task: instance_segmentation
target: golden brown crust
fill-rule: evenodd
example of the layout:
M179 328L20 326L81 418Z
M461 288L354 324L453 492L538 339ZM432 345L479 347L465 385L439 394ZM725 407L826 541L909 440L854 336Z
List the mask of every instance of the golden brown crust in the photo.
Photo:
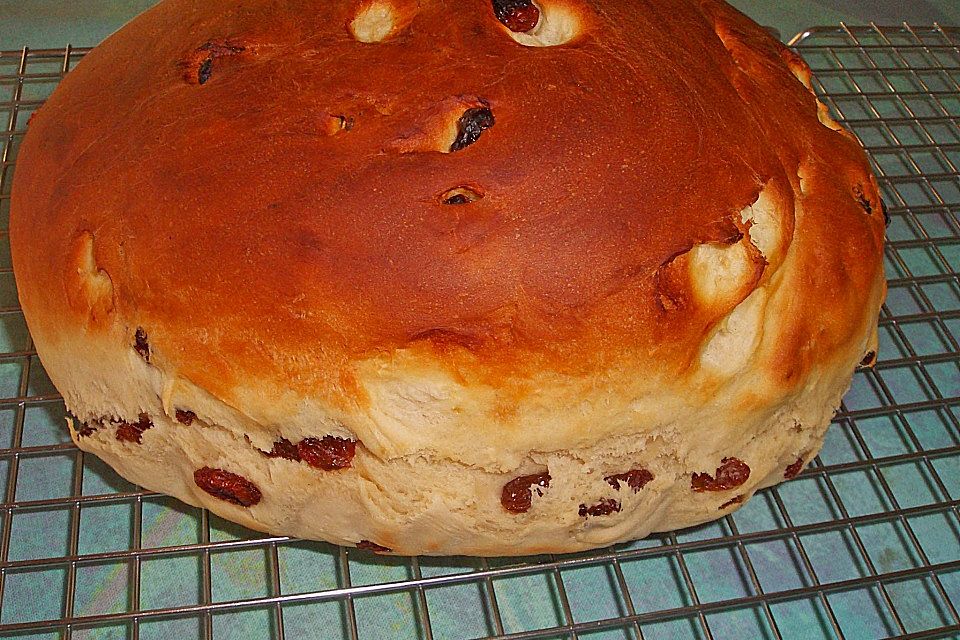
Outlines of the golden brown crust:
M334 365L428 335L454 336L491 362L522 369L518 348L546 354L561 367L573 352L599 360L656 345L665 362L689 349L690 315L663 316L653 287L657 268L752 203L766 179L784 176L795 184L801 164L836 175L822 224L811 225L805 236L821 245L828 264L843 265L843 289L826 273L808 282L798 299L839 298L829 315L845 319L876 273L882 229L878 216L866 216L849 193L869 178L861 150L809 117L816 102L778 61L779 46L732 10L713 2L686 2L581 4L591 29L563 47L525 48L504 37L486 1L474 0L452 7L442 2L423 2L411 28L425 36L400 35L380 44L359 44L344 29L352 3L295 3L285 7L253 2L233 13L191 2L165 2L89 55L34 120L18 166L18 193L12 231L16 242L26 232L60 244L76 234L76 212L95 220L98 263L116 281L118 313L176 341L169 354L192 380L207 382L209 351L229 355L239 377L250 374L288 380L298 371L284 354ZM491 104L498 123L471 148L455 154L389 151L440 106L463 94L481 96ZM213 40L256 46L256 52L216 69L203 87L183 81L182 62ZM17 251L22 278L49 292L64 275L47 256L65 252L46 244L36 255ZM466 181L483 185L485 198L455 212L437 202L437 195ZM330 112L355 118L351 131L324 137L320 123ZM749 66L731 56L713 30L718 26L752 55ZM167 34L145 53L143 45L159 29ZM430 81L412 81L409 72L428 68Z
M24 312L55 383L72 389L72 378L49 364L84 340L109 340L131 350L139 327L149 339L150 365L166 379L184 380L250 420L266 439L279 433L270 407L319 403L329 419L316 433L353 433L376 456L414 455L433 439L444 456L463 449L463 463L508 469L533 451L551 451L646 428L602 417L611 396L625 407L648 407L659 380L689 389L688 404L705 406L736 377L726 353L742 351L741 315L756 346L748 366L763 374L754 389L738 391L738 405L757 414L798 398L823 369L845 371L861 358L881 301L883 224L877 188L859 144L831 121L809 89L809 69L755 24L719 0L544 0L538 3L551 28L512 37L485 0L243 2L228 11L219 3L165 0L86 56L33 119L19 156L11 210L11 244ZM384 388L401 369L476 393L475 404L450 410L476 413L476 433L412 425L403 439L391 430L399 414L382 415ZM569 407L596 390L596 405L562 424L534 420L548 395L567 388ZM468 110L491 112L470 146L452 151ZM358 14L383 4L395 8L392 24L356 23ZM458 188L468 188L468 202L444 202ZM825 386L817 401L826 404L842 389Z

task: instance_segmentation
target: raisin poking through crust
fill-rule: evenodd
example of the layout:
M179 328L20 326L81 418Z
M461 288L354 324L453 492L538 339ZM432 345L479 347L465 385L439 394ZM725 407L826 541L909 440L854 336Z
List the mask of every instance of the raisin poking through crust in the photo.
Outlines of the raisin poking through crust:
M799 457L795 462L786 467L784 474L784 479L791 479L797 476L802 470L804 466L804 457Z
M884 200L881 198L880 202L882 214L884 218L885 226L888 227L890 226L892 220L888 210L888 208Z
M356 544L356 548L359 549L369 551L376 553L390 552L391 549L375 543L368 540L361 540Z
M208 81L212 73L213 58L208 58L203 61L198 69L197 79L199 84L202 85Z
M654 479L653 474L645 469L634 469L624 473L607 476L603 479L616 490L620 490L620 483L622 482L632 489L634 493L638 492L648 483Z
M300 458L297 446L290 441L284 438L280 438L278 441L274 442L271 451L265 455L272 458L281 458L294 461L300 461Z
M341 114L327 114L321 121L321 129L324 134L329 136L333 136L343 132L349 132L353 127L355 122L354 118Z
M139 414L138 423L121 422L118 426L116 432L116 440L121 441L130 442L138 444L142 444L142 434L153 426L152 421L146 413Z
M190 426L196 418L196 414L192 411L179 409L175 409L175 417L177 421L185 425Z
M719 467L715 471L715 478L708 473L692 473L691 484L692 489L697 492L715 492L729 490L740 486L746 482L750 474L750 467L737 458L723 458Z
M217 468L204 467L194 471L194 480L196 485L211 495L231 503L248 508L259 503L262 497L262 493L256 485L239 475Z
M869 200L866 196L863 190L862 185L858 184L853 189L853 193L857 202L864 210L868 215L872 215L873 211L873 208Z
M719 510L723 510L727 508L736 504L741 504L744 500L744 495L738 495L719 506Z
M78 437L88 437L92 435L98 428L102 426L102 422L96 420L92 420L89 422L81 424L83 425L77 431Z
M150 363L150 348L146 332L141 327L137 327L135 334L135 338L134 349L146 362Z
M540 17L540 11L531 0L491 0L496 18L509 29L515 32L528 32L536 26Z
M457 123L457 136L450 148L451 152L458 151L476 142L484 131L494 126L495 120L491 110L486 106L470 108L460 117Z
M871 350L865 354L859 364L859 368L870 368L874 366L876 362L877 354L875 351Z
M184 69L184 79L189 83L203 85L211 78L215 61L221 57L238 55L246 51L246 46L234 44L225 41L208 41L199 47L180 64Z
M483 197L480 193L468 187L457 187L447 191L439 197L443 205L459 205L466 204L477 201Z
M327 435L321 439L315 438L306 438L295 444L285 438L281 438L273 444L272 450L264 455L273 458L282 458L293 461L304 462L316 468L328 471L340 470L350 467L355 456L356 441Z
M340 438L328 435L321 439L313 438L307 438L300 441L297 445L297 450L301 460L314 467L329 471L349 468L355 455L356 441Z
M509 512L518 514L527 512L532 507L532 490L535 486L538 496L543 496L542 488L548 488L551 478L548 472L535 474L517 477L504 485L501 496L501 505Z
M584 504L580 504L579 509L579 514L581 517L596 516L605 516L614 513L619 513L621 510L621 503L615 499L603 498L598 503L588 507Z

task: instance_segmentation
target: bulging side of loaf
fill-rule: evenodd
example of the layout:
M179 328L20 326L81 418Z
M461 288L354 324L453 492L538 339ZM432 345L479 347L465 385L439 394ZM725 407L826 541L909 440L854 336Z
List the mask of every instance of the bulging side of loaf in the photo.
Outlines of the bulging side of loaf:
M717 397L715 407L673 418L665 410L660 423L574 449L532 451L504 470L491 470L438 455L429 449L384 460L360 445L349 469L324 471L299 461L268 457L270 442L258 442L236 422L237 412L182 380L170 379L111 343L90 354L91 343L84 343L84 352L118 373L110 397L84 414L82 402L70 402L74 414L98 417L71 423L71 434L79 448L98 455L133 483L171 495L256 530L351 545L369 542L398 554L433 554L514 555L577 551L706 522L736 509L757 490L780 481L814 457L852 371L825 374L783 405L750 412L724 405L737 395ZM232 504L199 488L193 474L204 467L236 473L257 487L263 498L251 507ZM500 499L505 484L520 476L547 472L552 479L540 496L534 493L529 511L518 514L505 510ZM736 458L750 467L749 479L740 486L714 493L692 490L693 474L713 474L726 458ZM142 413L150 417L151 425L136 442L118 437L118 426L102 419L112 415L134 424ZM639 469L649 472L653 478L637 492L624 484L617 490L605 478ZM189 405L196 416L189 426L177 420L175 399L198 401ZM614 500L617 512L583 516L582 509ZM659 396L666 406L681 407L683 399ZM419 407L425 415L437 410L426 399ZM430 383L409 375L411 389ZM99 397L92 388L78 390L82 397ZM116 389L123 389L122 402L116 403ZM557 405L566 404L566 396L558 395ZM630 415L629 402L620 411Z

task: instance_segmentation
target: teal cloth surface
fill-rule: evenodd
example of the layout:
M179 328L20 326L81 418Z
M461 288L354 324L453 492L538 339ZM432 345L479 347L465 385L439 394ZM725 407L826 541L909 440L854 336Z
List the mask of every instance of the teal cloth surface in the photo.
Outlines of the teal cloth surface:
M687 571L702 603L757 595L743 559L747 553L760 586L767 593L810 586L814 580L800 556L797 540L804 546L817 581L831 583L870 575L915 568L924 564L917 546L931 563L960 561L960 519L953 508L904 519L881 519L856 527L770 538L737 547L727 543L683 553L684 568L664 545L721 538L734 532L726 521L618 547L650 551L621 565L638 614L692 605L682 568ZM833 425L820 459L824 465L852 465L848 471L831 472L832 487L809 472L777 489L793 525L801 526L891 511L895 507L920 507L960 498L960 455L935 458L932 466L942 483L933 482L929 468L911 460L882 466L883 492L874 469L861 464L870 457L909 456L912 452L941 450L960 445L956 412L938 408L895 415L891 412ZM76 514L63 507L18 509L10 520L8 561L28 561L69 555L71 519L78 518L78 555L196 544L204 538L200 511L163 496L144 499L138 533L133 500L85 504ZM825 598L793 598L770 606L779 634L788 639L834 638L831 614L847 639L893 637L899 628L883 601L891 599L908 633L955 623L944 598L960 609L960 571L941 574L942 596L927 575L895 582L884 592L875 587L834 592ZM153 4L151 0L60 2L45 0L0 0L0 49L94 45L132 16ZM815 24L897 22L960 24L960 2L783 1L736 0L733 4L786 37ZM955 182L938 187L954 218L929 210L933 202L921 192L886 193L891 203L923 209L917 216L895 215L887 236L894 241L915 241L923 234L945 240L938 255L921 246L898 251L903 263L887 262L888 276L939 275L960 271L956 215L960 208L960 190ZM951 283L933 282L922 285L923 300L909 287L891 288L888 309L898 316L934 311L950 314L945 323L914 322L881 329L881 360L952 352L949 336L960 337L960 294ZM135 490L96 458L66 452L21 458L13 494L17 501L58 499L73 495L77 470L85 497ZM891 402L918 404L937 396L960 398L960 371L955 360L943 359L921 380L912 367L883 370L884 391L870 373L858 373L844 403L849 411L869 411ZM0 604L0 623L55 619L65 615L69 575L64 564L7 572ZM506 634L564 624L565 615L554 574L545 571L493 581ZM193 551L146 558L139 566L139 608L145 610L202 603L203 554ZM425 595L434 638L476 638L494 633L482 582L428 589ZM213 602L271 596L273 558L268 545L214 551L210 563ZM345 586L336 548L322 543L288 542L278 545L275 562L283 595L327 591ZM74 616L131 611L134 571L127 561L114 559L77 566ZM573 620L585 622L624 615L627 607L609 562L562 571ZM356 599L358 634L361 640L424 638L417 621L420 605L414 591ZM17 407L0 405L0 448L47 446L68 443L61 402L35 402L24 408L22 440L16 444ZM340 600L283 606L283 625L287 639L347 639L346 611ZM213 638L245 640L278 637L273 610L265 607L213 616ZM767 614L759 605L707 615L712 635L717 639L774 637ZM414 577L410 561L348 552L352 585L376 584ZM54 392L35 357L26 374L25 359L0 359L0 397L16 397L25 374L28 396L42 396ZM770 491L762 493L734 514L731 521L740 533L771 531L787 525ZM142 623L138 636L146 640L202 638L202 620L190 615ZM644 638L704 638L695 616L643 625ZM28 350L28 335L20 314L0 315L0 354ZM424 577L471 572L482 567L478 558L422 559ZM17 304L6 237L0 238L0 308ZM256 540L259 535L211 516L211 541ZM132 637L126 623L74 630L73 637L85 640ZM626 640L633 637L627 628L580 635L591 640ZM945 128L935 142L960 146L960 127ZM10 458L0 458L0 492L6 495ZM868 144L887 145L883 134L857 130ZM888 175L897 172L897 157L875 158ZM960 117L960 96L942 102ZM0 175L0 195L9 193L10 173ZM41 86L30 86L23 98L43 97ZM38 633L16 638L53 639L60 633ZM923 144L905 132L898 132L902 144ZM520 559L492 560L493 567L517 564ZM0 199L0 223L6 229L4 202ZM850 91L841 83L830 90Z

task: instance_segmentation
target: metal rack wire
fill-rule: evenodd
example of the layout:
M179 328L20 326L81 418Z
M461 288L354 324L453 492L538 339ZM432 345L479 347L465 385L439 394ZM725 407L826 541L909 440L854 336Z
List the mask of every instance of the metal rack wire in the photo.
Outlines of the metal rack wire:
M936 638L960 636L960 278L960 33L942 27L871 27L812 28L792 41L817 73L819 93L869 150L892 215L886 255L890 294L881 316L881 356L875 370L858 372L818 459L795 480L761 493L738 512L715 523L593 553L520 559L385 559L362 551L257 534L123 481L97 459L74 449L62 425L64 407L37 359L17 303L6 233L12 171L28 118L86 49L0 51L0 107L6 114L0 172L0 638L350 638L592 638Z

